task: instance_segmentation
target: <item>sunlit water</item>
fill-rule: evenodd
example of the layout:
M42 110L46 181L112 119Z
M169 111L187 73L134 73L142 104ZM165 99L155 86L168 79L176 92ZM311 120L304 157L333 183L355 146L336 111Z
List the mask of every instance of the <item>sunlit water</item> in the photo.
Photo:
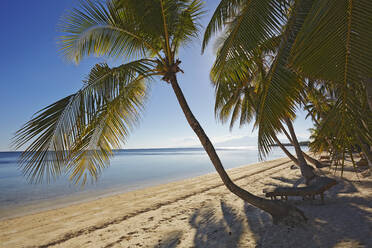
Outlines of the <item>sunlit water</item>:
M82 188L69 182L67 176L63 176L56 181L49 184L29 184L26 179L22 174L17 164L20 152L0 152L0 218L3 210L12 207L23 206L37 202L47 201L74 196L76 200L82 200L90 196L101 196L109 193L122 192L154 185L197 176L213 172L215 171L204 150L200 148L174 148L170 149L133 149L117 151L115 156L111 161L110 166L104 170L97 182L93 184L89 183ZM237 167L258 162L258 152L256 147L242 147L238 148L219 148L217 151L226 169ZM277 146L266 159L269 160L286 156ZM289 147L289 151L293 151L293 147Z

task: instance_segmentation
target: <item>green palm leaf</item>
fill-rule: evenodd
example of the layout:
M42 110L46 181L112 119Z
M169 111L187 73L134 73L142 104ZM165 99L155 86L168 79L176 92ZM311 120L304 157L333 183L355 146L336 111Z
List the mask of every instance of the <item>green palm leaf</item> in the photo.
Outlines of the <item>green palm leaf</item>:
M201 0L158 0L154 1L144 0L86 0L81 2L80 6L64 15L60 28L64 34L60 39L60 47L65 57L77 63L86 56L106 56L131 62L112 68L105 64L99 64L94 67L84 82L84 86L78 92L55 103L42 110L15 134L14 143L16 148L29 144L21 157L21 164L23 171L31 181L39 182L44 178L51 180L64 173L68 173L72 181L85 183L88 178L96 179L102 170L108 165L109 159L113 154L112 150L120 147L126 140L133 126L137 123L148 93L147 81L156 75L166 77L170 71L174 73L172 66L176 63L175 55L179 47L198 35L198 20L203 13Z
M45 176L47 180L58 177L67 167L71 168L73 164L80 164L80 171L74 170L74 178L78 180L87 167L92 176L100 174L97 168L105 166L112 149L118 148L119 143L124 141L131 126L136 122L146 96L146 88L142 79L149 76L149 61L141 60L122 65L111 69L105 64L96 65L88 76L84 87L76 93L53 104L44 109L17 132L14 141L17 148L28 142L32 142L22 154L20 161L24 172L32 182L40 182ZM109 133L109 129L114 130L113 122L123 131L111 136L104 135ZM80 154L89 154L94 156L85 157ZM95 154L101 154L103 158L98 158ZM127 108L120 104L128 104ZM102 138L106 141L104 145ZM82 166L83 161L86 166Z
M349 149L353 142L358 143L359 138L370 141L370 119L371 113L364 106L362 98L366 98L364 81L367 84L367 79L372 77L372 49L369 45L372 41L372 34L371 30L372 22L372 2L367 0L355 1L343 1L328 0L324 1L314 1L314 5L297 37L291 52L290 66L306 76L331 81L336 85L337 93L337 100L328 114L321 128L321 132L331 133L327 128L334 126L332 133L335 145L341 149Z
M368 0L351 1L343 0L316 0L303 27L297 37L291 52L291 56L290 65L297 69L303 74L322 79L345 83L360 83L363 78L372 77L372 47L369 45L372 41L372 32L370 27L372 26L372 2Z
M197 37L201 26L198 22L199 20L205 12L202 10L203 4L200 0L195 0L187 4L185 3L180 9L179 14L175 16L172 20L168 20L168 23L172 23L171 27L172 41L171 47L173 51L177 52L178 48L189 43L192 39Z
M244 1L242 0L221 0L205 30L202 45L202 51L204 52L205 49L212 37L214 35L222 30L227 22L235 17L239 11Z
M240 11L233 16L228 21L228 25L226 26L224 42L219 46L218 55L215 62L215 68L219 68L220 72L224 69L226 61L240 58L246 56L248 61L250 56L252 56L257 47L267 42L273 38L281 34L283 25L286 21L286 17L283 13L283 6L281 1L269 0L252 0L250 1L246 1L237 7ZM219 28L222 22L212 19L209 26L217 25ZM207 30L204 39L205 42L210 39L207 26ZM220 10L217 8L216 13ZM229 10L233 12L237 10Z
M273 136L282 129L282 121L287 118L294 118L297 104L301 102L301 93L304 86L304 79L292 71L287 68L288 59L290 50L299 31L303 25L306 18L313 4L312 1L303 0L295 3L292 7L289 19L284 31L277 53L265 80L263 93L260 96L260 106L259 115L255 124L259 128L258 137L258 144L261 155L265 155L270 151L270 146L273 142Z
M62 99L48 106L37 113L38 115L25 124L21 129L17 131L14 140L14 144L16 149L31 141L33 141L22 154L20 161L24 173L32 181L39 182L45 177L47 181L54 179L61 174L64 162L68 156L65 146L70 143L70 139L66 134L78 134L77 126L73 125L77 121L80 110L82 96L79 92Z
M125 12L111 1L107 1L104 6L102 2L89 0L81 2L81 6L69 12L62 18L63 22L60 24L61 31L66 34L60 37L60 47L66 58L73 61L78 62L85 56L94 55L98 56L107 55L111 57L140 58L149 54L156 54L158 50L156 42L156 37L139 29L136 20L137 16L129 12L133 9L127 8Z
M84 184L88 177L96 179L104 167L108 165L109 159L113 154L112 149L118 149L124 144L131 130L139 120L139 117L142 110L144 101L147 95L147 89L143 77L139 76L138 78L131 81L119 90L118 95L111 100L105 99L101 107L95 111L89 122L83 126L80 135L71 150L70 160L67 169L69 170L70 178L77 183L82 179Z

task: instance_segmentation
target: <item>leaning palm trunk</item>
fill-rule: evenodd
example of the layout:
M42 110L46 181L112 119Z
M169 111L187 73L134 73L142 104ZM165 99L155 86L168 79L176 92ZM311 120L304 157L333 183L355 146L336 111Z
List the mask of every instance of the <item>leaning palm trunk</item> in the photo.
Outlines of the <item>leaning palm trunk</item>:
M306 160L310 162L310 163L314 165L318 168L319 168L323 167L322 163L316 159L308 155L307 153L303 152L302 152L304 157L305 157Z
M370 148L366 143L362 142L360 142L360 145L363 152L364 153L368 163L369 168L372 169L372 153Z
M252 205L265 211L271 215L274 223L290 220L301 221L306 220L306 218L301 210L282 202L273 201L261 198L254 195L236 185L231 179L226 172L215 150L213 145L196 119L191 111L183 94L178 84L175 74L170 80L171 85L184 114L190 126L198 137L201 143L208 155L211 161L224 184L231 192Z
M302 151L302 153L305 159L318 168L321 168L323 166L321 162L305 153L305 152ZM291 144L294 146L294 143L291 137L287 132L285 128L282 128L282 130ZM294 136L296 136L295 134L294 132ZM301 150L300 146L299 149ZM291 126L293 126L292 123Z
M372 78L367 78L369 79L365 80L365 84L367 99L370 110L372 111Z
M304 155L300 147L299 143L295 134L293 126L289 118L286 118L285 121L288 127L290 133L292 137L291 140L296 152L297 157L302 176L304 177L305 181L306 184L310 184L310 181L316 177L316 175L313 168L307 164L306 159L305 161Z
M81 10L75 9L65 17L61 47L68 59L78 62L84 57L90 55L123 58L129 62L111 69L105 64L98 64L91 71L83 88L77 92L50 105L18 131L15 141L20 147L36 137L36 139L24 153L25 172L42 179L44 175L58 176L66 170L75 182L85 183L89 176L97 178L113 153L112 148L118 148L125 141L129 131L138 120L148 93L147 82L154 76L162 76L162 80L171 84L188 122L197 135L221 178L229 190L247 202L271 214L275 223L281 220L302 220L306 219L301 211L285 203L264 199L253 195L234 184L225 171L213 146L190 110L176 79L176 73L183 70L178 68L179 60L175 61L175 54L198 33L198 21L202 13L202 2L198 0L162 0L158 1L138 0L115 1L109 0L104 2L83 0L81 4Z
M295 164L299 166L299 162L298 162L297 158L294 157L285 147L279 140L276 136L273 136L274 141L277 143L277 144L283 151Z
M299 162L298 162L297 158L294 157L285 147L278 139L275 135L274 138L273 136L274 140L283 151L295 164L299 166ZM323 166L322 163L307 154L308 153L302 152L303 155L305 159L318 168L320 168ZM293 145L293 142L289 135L287 137L292 145Z

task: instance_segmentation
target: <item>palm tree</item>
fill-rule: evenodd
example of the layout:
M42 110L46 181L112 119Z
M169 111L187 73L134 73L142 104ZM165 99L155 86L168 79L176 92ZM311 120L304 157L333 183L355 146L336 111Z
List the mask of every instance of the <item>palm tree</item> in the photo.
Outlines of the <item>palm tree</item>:
M55 177L67 171L75 182L85 182L88 177L97 178L103 167L107 166L109 159L112 155L112 149L119 148L138 119L148 92L147 86L152 79L158 78L171 85L183 112L190 126L198 137L223 182L230 191L247 202L271 214L275 222L294 218L304 220L304 215L300 210L284 203L263 199L252 194L234 184L226 172L210 140L192 113L177 81L177 73L182 71L177 55L179 48L197 36L199 28L198 20L202 14L202 3L198 0L108 0L104 5L100 2L85 0L78 9L74 9L65 17L62 25L65 35L61 37L61 47L66 58L76 62L89 55L119 57L130 62L111 68L105 64L99 64L94 67L85 81L85 85L76 93L54 103L44 109L16 133L15 143L19 146L31 142L21 157L24 173L34 180Z
M263 80L265 83L259 105L259 115L256 119L256 124L258 128L259 144L260 151L265 154L269 151L269 147L275 134L280 131L281 122L285 121L286 115L294 116L297 104L302 101L301 93L304 90L306 80L319 80L337 85L339 97L331 112L331 116L327 117L327 127L332 128L331 124L337 123L336 119L340 120L336 127L337 144L346 148L344 141L348 139L348 129L352 120L357 120L362 114L355 111L358 107L355 92L366 92L358 95L364 97L371 107L372 52L372 48L367 45L372 43L372 33L370 32L372 24L372 1L366 0L354 1L335 0L221 0L206 29L203 44L204 49L214 34L225 29L226 34L225 41L221 47L215 63L216 75L225 71L229 60L248 60L257 47L270 41L274 37L280 35L279 43L267 75ZM372 143L370 129L359 125L358 133L365 142ZM305 80L297 80L298 74L302 76Z
M370 140L372 124L371 119L372 113L369 109L364 90L354 89L352 93L350 93L352 101L348 104L352 104L353 111L349 114L347 119L342 119L339 117L345 117L340 113L336 111L340 109L336 107L338 103L342 93L335 84L334 87L313 88L308 91L305 108L309 111L309 115L314 120L315 124L312 136L311 149L321 151L328 150L330 154L340 155L349 154L352 158L352 152L354 149L355 144L357 144L361 147L364 154L366 154L367 160L372 161L372 155L368 145L368 141L364 138L368 136ZM346 130L341 130L338 124L342 122L347 123L348 127ZM342 136L337 135L342 132ZM318 83L321 85L324 83L320 82ZM362 131L364 134L360 135Z
M262 46L258 47L252 55L246 57L240 61L235 60L230 60L225 63L226 70L220 71L218 67L214 66L211 71L211 78L216 90L215 113L217 118L221 120L223 123L230 119L230 128L231 130L235 123L240 118L240 126L249 123L254 117L259 115L259 102L265 82L263 80L267 74L271 58L270 54L274 51L277 45L275 42L268 42ZM312 168L306 162L304 157L319 166L319 162L306 154L302 152L293 127L292 122L289 116L281 124L280 131L286 134L289 141L293 144L298 158L295 158L281 143L277 137L277 133L272 135L273 142L277 144L295 164L299 166L307 184L316 176ZM223 45L225 41L223 37L218 41ZM289 128L289 135L285 128L285 124Z

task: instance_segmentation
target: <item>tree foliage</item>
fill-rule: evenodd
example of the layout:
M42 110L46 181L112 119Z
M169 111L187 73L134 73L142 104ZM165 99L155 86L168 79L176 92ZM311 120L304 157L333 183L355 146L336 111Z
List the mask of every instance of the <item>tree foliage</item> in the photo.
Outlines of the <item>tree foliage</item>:
M66 172L75 183L86 183L88 178L97 179L103 169L108 165L114 149L120 148L126 141L131 131L139 122L149 91L150 85L155 77L166 76L170 67L176 63L175 57L180 47L185 45L198 35L199 26L198 21L203 14L202 2L197 0L108 0L104 2L96 0L86 0L81 2L79 7L70 11L63 17L60 26L64 35L60 37L59 44L63 55L70 61L78 63L86 56L103 56L122 59L125 63L116 67L110 67L104 63L96 65L84 81L83 87L75 93L52 104L40 111L15 134L14 143L16 148L28 145L20 160L23 172L33 182L54 179Z
M258 129L259 138L258 143L261 154L265 155L270 149L270 145L274 143L273 138L279 130L285 117L293 119L299 106L310 104L311 98L308 85L315 81L319 83L319 87L332 88L333 98L322 97L328 104L328 108L321 122L317 126L321 135L327 136L336 143L335 147L342 150L349 149L351 145L357 143L361 140L371 144L371 111L368 107L366 92L367 85L370 81L372 69L371 61L372 51L368 44L372 44L372 2L367 0L358 1L346 0L321 0L317 1L303 0L258 0L226 1L222 0L216 10L205 32L203 44L203 49L215 34L219 34L217 55L212 70L212 80L230 73L236 66L234 62L245 66L249 64L258 49L265 47L271 48L267 54L272 55L267 73L263 78L258 103L258 114L255 119L255 125ZM232 86L223 86L224 88L233 90ZM236 106L241 105L240 100L236 100ZM315 100L311 103L317 104Z

